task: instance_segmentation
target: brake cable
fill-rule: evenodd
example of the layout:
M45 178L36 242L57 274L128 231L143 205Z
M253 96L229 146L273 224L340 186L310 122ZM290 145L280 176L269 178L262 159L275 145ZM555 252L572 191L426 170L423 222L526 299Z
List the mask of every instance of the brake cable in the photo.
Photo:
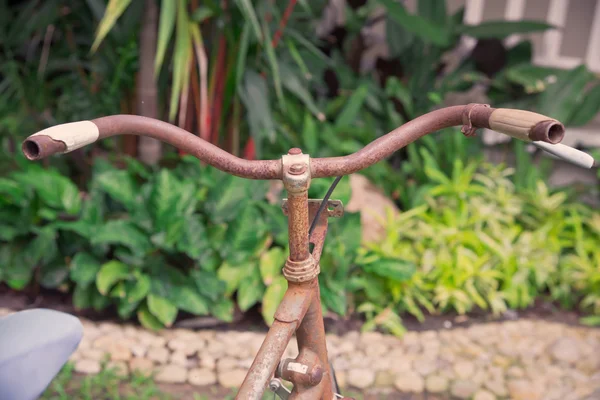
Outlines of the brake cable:
M319 218L324 209L327 207L328 201L332 193L339 182L343 176L338 176L333 182L329 188L319 207L316 214L311 223L309 230L309 238L316 226Z

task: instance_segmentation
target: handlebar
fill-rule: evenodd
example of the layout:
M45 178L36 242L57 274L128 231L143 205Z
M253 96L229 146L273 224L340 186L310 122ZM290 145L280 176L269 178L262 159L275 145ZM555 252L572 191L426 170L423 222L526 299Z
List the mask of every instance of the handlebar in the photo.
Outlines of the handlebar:
M565 130L563 125L557 120L532 112L509 109L497 109L481 104L471 104L463 106L454 106L432 111L405 124L372 142L359 151L343 157L310 158L311 177L315 178L347 175L368 167L388 157L393 153L427 134L449 127L462 125L462 132L467 136L472 136L477 128L488 128L528 142L545 142L544 150L550 145L552 153L569 161L578 160L577 164L591 168L595 163L589 155L574 149L565 150L554 146L563 139ZM53 126L30 136L23 142L22 149L28 160L38 160L57 153L67 153L104 138L124 134L152 137L167 143L227 173L250 179L282 179L282 160L245 160L231 154L185 130L160 120L134 115L114 115L86 121L75 122Z

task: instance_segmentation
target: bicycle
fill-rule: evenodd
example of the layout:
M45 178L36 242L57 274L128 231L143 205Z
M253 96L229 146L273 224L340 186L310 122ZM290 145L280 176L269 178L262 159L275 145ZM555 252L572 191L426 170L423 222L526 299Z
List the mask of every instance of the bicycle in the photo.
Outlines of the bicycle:
M388 157L394 152L425 135L444 128L461 125L465 136L474 136L477 128L487 128L533 144L565 160L585 168L591 168L597 164L588 154L561 144L566 129L558 120L528 111L494 108L484 104L469 104L438 109L413 120L372 142L357 152L343 157L313 158L294 147L279 160L252 161L241 159L176 126L158 120L132 115L116 115L59 125L45 129L29 137L23 142L22 149L28 160L36 160L58 153L66 153L105 138L122 134L147 136L163 141L225 172L248 179L281 180L288 195L281 206L288 219L289 253L282 272L288 282L288 288L276 311L274 320L235 399L260 399L267 387L282 399L326 399L341 398L333 370L328 359L318 280L320 269L320 258L328 227L328 218L343 216L343 203L328 199L341 177L364 169ZM308 199L308 191L311 179L337 177L323 199ZM281 359L285 349L294 334L298 343L299 355L293 359ZM280 380L289 382L294 386L290 392Z

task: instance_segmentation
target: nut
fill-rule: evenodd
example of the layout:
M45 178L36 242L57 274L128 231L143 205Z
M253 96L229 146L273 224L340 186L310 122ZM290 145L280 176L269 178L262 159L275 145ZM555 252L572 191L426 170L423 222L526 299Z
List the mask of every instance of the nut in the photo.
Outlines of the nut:
M302 154L302 150L299 148L291 148L288 152L289 155L297 155Z
M302 164L292 164L289 169L289 173L293 175L300 175L306 171L306 166Z

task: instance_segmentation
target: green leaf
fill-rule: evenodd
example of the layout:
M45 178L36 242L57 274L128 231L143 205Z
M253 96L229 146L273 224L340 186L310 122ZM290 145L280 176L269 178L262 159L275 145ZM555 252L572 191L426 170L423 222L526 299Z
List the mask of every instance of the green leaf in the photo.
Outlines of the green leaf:
M271 70L271 75L274 84L276 95L279 105L282 110L286 110L285 104L285 100L283 96L280 73L278 63L268 27L266 23L263 24L264 38L264 46L266 51L267 59L269 65Z
M41 275L39 281L40 285L45 288L51 289L55 289L65 282L69 274L69 270L67 266L62 261L57 261L57 262L47 265L41 268Z
M181 286L170 296L178 308L195 315L207 315L209 312L209 302L200 293L196 286L189 284L190 285Z
M246 69L244 76L244 83L240 90L240 97L248 112L248 118L252 135L258 146L265 137L272 142L275 138L275 128L269 101L269 91L265 79L254 71Z
M170 103L169 108L169 121L173 121L176 115L178 109L181 92L185 86L184 83L189 77L189 65L192 55L191 39L187 9L187 0L177 0L175 47L173 55L172 86Z
M136 278L135 282L127 282L128 285L130 285L127 290L126 302L133 304L137 304L145 298L148 294L150 290L151 286L151 280L149 276L145 274L138 274Z
M167 299L150 293L147 297L148 311L153 315L163 324L168 327L172 325L177 315L177 307L171 302Z
M131 2L131 0L109 0L104 16L101 21L96 32L94 41L92 45L92 52L95 52L100 44L112 28L116 22L119 17L120 17Z
M88 286L76 285L73 292L72 301L75 308L79 310L87 309L92 307L92 291L94 290L94 286Z
M362 84L355 90L351 96L341 112L338 116L335 122L336 127L339 128L350 126L354 123L365 101L366 97L368 93L368 88L367 84Z
M232 300L227 298L224 298L211 305L210 311L212 315L222 321L227 322L232 322L233 320L234 304Z
M329 287L329 285L321 285L321 294L323 301L328 308L337 314L343 316L346 314L346 296L343 288L335 287Z
M164 325L149 311L148 307L144 304L138 309L137 314L138 319L143 326L148 329L156 331L163 329Z
M391 279L395 281L405 281L411 278L416 270L415 264L409 261L401 259L381 258L376 261L367 263L362 265L362 269L365 271L382 277Z
M40 168L32 168L26 172L15 173L13 176L15 180L25 186L31 186L38 194L44 203L49 205L54 208L61 209L72 215L78 214L81 209L81 198L77 186L67 178L52 170L47 171Z
M457 33L463 34L469 36L479 39L484 38L505 38L513 34L521 34L539 32L554 28L555 27L544 22L524 20L519 21L489 21L483 22L477 25L463 25L457 27Z
M238 264L233 265L225 262L218 268L217 275L220 280L226 283L225 293L228 297L235 292L239 286L240 282L247 276L252 273L253 270L258 268L257 267L255 262L249 262Z
M318 135L316 125L311 115L307 111L304 116L304 121L302 135L306 150L310 154L315 154L318 149Z
M84 252L79 252L72 258L70 266L70 278L79 285L77 286L83 288L94 282L95 278L101 267L100 262L95 257L88 253Z
M176 244L178 250L183 252L193 259L200 260L204 254L208 251L208 239L205 226L202 221L200 216L195 214L195 215L190 216L183 222L182 233Z
M113 260L103 264L98 273L96 277L96 285L99 292L103 295L107 295L109 290L116 282L127 279L130 277L129 267L121 262Z
M380 0L380 3L386 8L389 17L401 25L403 28L427 41L431 42L436 45L444 47L448 45L449 39L449 35L447 31L441 27L433 23L428 20L417 15L412 15L407 12L402 4L392 0ZM389 41L393 41L395 38L388 38Z
M565 71L558 76L557 82L549 86L539 97L539 113L556 119L562 122L568 121L578 107L580 101L583 97L584 89L587 83L591 80L593 76L587 69L584 64L569 71Z
M156 77L159 73L163 63L167 47L172 35L174 29L176 16L176 8L177 2L174 0L161 1L159 22L156 54L154 64L154 72ZM199 9L192 15L195 16Z
M240 282L240 283L237 295L237 300L240 310L244 312L249 309L262 299L265 289L265 288L261 281L261 275L257 269L253 269L252 273Z
M282 82L284 88L301 101L316 118L320 121L325 121L325 114L319 109L314 100L312 95L307 88L308 84L305 80L300 78L298 73L291 67L284 62L279 64L281 75L285 77Z
M56 233L52 228L45 227L40 230L35 238L31 241L27 247L24 255L26 263L31 267L42 265L46 265L54 259L58 253L56 241Z
M226 290L226 283L220 279L214 272L210 272L201 270L193 270L190 274L193 280L196 287L201 294L207 298L212 301L216 301L220 297L224 295Z
M150 244L146 236L130 222L125 220L112 220L101 226L91 240L93 245L110 244L117 244L125 246L132 250L134 252L140 254L147 252L150 248Z
M417 2L418 10L418 14L430 21L440 26L444 26L447 24L447 20L446 1L432 0L420 0Z
M139 192L139 188L136 186L134 181L128 172L123 170L110 170L102 173L95 178L95 182L98 184L99 188L108 194L111 198L124 205L128 210L132 211L136 205L136 197Z
M242 82L244 75L249 44L250 27L250 23L246 20L243 27L240 42L236 67L236 81L235 88L241 88Z
M571 126L581 126L586 124L592 120L600 111L600 84L596 84L593 88L588 91L582 101L575 110L570 119L565 123Z
M261 312L264 320L270 327L274 320L274 315L276 311L278 306L282 300L284 296L285 292L287 288L287 280L282 276L278 276L273 282L266 290L262 302L262 308Z
M580 318L580 323L584 324L582 325L593 326L600 326L600 316L596 315L592 315L594 316L589 316Z
M260 276L263 282L266 286L270 285L276 277L280 276L285 262L286 257L283 249L278 247L274 247L269 250L261 255L259 263L260 267Z
M257 249L265 237L265 226L258 209L252 205L248 205L240 213L236 219L229 223L226 234L224 245L222 249L222 254L229 262L236 263L242 262L248 259Z
M214 15L214 11L210 8L202 6L200 6L192 13L191 18L194 21L198 22L202 22L207 19L213 16Z
M261 31L259 22L255 11L251 1L249 0L236 0L236 3L245 17L244 20L249 22L256 37L257 41L261 42Z

